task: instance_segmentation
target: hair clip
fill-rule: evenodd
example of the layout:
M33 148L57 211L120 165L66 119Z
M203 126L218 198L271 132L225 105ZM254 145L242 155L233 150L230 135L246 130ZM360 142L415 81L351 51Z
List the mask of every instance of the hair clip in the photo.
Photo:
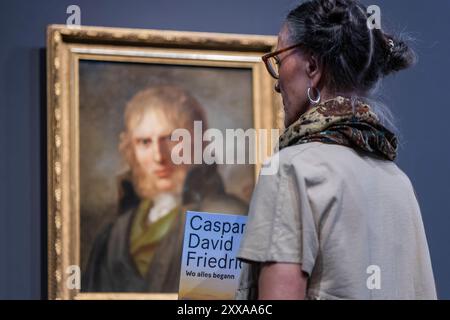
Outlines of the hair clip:
M388 43L390 47L390 52L392 53L394 49L395 45L394 41L392 40L394 39L390 39L389 38Z

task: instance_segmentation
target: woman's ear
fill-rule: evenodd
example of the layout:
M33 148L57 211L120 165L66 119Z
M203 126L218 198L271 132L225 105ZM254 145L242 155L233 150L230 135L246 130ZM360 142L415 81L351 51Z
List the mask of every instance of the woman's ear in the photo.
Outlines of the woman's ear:
M307 62L306 67L306 73L309 79L311 79L313 86L316 87L319 85L321 78L322 74L322 70L319 61L315 55L313 54L308 54Z

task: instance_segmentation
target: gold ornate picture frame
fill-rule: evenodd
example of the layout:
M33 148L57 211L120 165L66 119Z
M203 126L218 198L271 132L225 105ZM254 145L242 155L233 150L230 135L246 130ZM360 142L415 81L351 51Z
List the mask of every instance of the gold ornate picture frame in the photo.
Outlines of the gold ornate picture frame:
M171 68L173 76L181 74L185 77L194 72L188 68L203 68L202 76L214 72L242 71L250 79L248 97L251 104L251 126L256 129L282 128L280 102L273 89L274 82L266 71L260 56L276 48L276 36L242 35L94 27L69 28L62 25L50 25L47 31L47 38L48 160L48 299L177 299L177 293L100 292L84 292L70 286L71 267L82 265L81 242L81 205L84 171L89 166L82 162L93 155L82 154L86 148L86 132L95 127L94 122L83 123L92 114L97 114L96 122L105 111L88 109L94 107L97 100L91 95L97 87L106 86L110 82L100 81L98 68L91 72L90 65L102 66L105 74L116 75L119 79L108 78L115 86L99 92L115 93L117 86L121 88L120 75L125 75L127 80L142 76L141 66L147 66L151 72L164 72L164 68ZM224 87L223 99L232 99L234 86ZM261 163L254 165L254 179L256 179ZM92 135L98 146L100 137ZM127 65L135 69L127 71ZM233 77L241 77L237 72Z

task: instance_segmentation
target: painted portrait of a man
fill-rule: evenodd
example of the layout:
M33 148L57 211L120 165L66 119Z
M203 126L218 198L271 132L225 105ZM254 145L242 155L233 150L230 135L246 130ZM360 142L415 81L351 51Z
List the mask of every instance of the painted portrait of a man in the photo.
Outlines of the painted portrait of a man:
M126 104L123 118L124 128L120 134L118 150L128 167L117 176L117 214L112 221L96 234L83 275L82 290L88 292L174 292L178 291L184 220L186 210L247 214L247 203L238 197L226 192L224 182L215 165L197 164L174 164L171 158L172 151L177 142L171 140L171 133L178 128L184 128L192 132L195 121L200 121L205 129L208 125L204 108L195 97L186 90L176 85L159 85L147 87L137 92Z

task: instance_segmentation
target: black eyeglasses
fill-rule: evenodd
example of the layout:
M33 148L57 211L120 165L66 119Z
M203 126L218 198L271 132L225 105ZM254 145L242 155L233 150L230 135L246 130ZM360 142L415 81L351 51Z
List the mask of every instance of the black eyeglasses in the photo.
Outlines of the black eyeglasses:
M278 55L282 53L300 46L302 45L299 43L294 45L275 51L265 54L262 58L269 73L273 78L278 79L279 79L279 67L280 61L278 57Z

